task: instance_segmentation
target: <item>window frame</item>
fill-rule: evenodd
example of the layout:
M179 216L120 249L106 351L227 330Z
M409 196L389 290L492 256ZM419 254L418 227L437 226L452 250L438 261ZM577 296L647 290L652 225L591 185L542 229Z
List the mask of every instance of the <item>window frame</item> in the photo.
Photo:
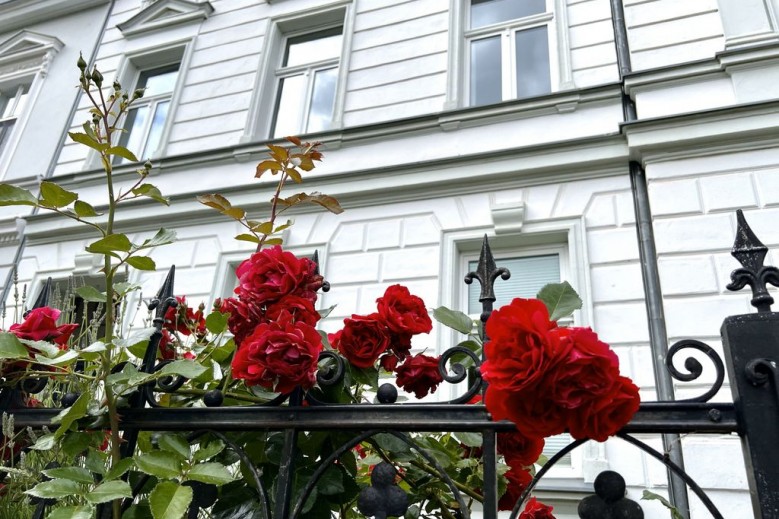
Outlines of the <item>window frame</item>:
M338 71L332 121L329 131L336 131L342 128L346 91L346 84L350 60L355 14L355 9L352 0L340 0L322 7L297 11L289 11L291 5L282 3L269 5L273 12L267 22L260 66L253 89L255 93L250 104L246 128L239 142L244 143L273 139L279 82L276 72L282 62L288 37L295 37L310 33L314 33L338 26L342 26L342 44L340 56L338 60Z
M297 134L301 135L309 133L308 128L310 124L309 112L314 94L314 83L317 72L336 68L339 78L341 74L341 56L295 65L288 66L284 64L288 55L290 41L298 39L305 41L313 41L319 39L315 36L322 34L322 37L332 36L337 34L341 34L341 46L343 55L343 43L344 27L343 23L319 27L313 31L307 30L285 34L277 57L278 63L275 72L276 79L275 86L274 105L270 127L269 138L282 138L286 135L275 136L281 101L283 80L303 74L306 79L306 88L303 94L302 107L297 124ZM320 131L327 131L333 128L333 123L335 119L335 104L338 93L336 86L330 128Z
M493 106L492 104L472 105L470 101L470 42L479 39L501 34L502 83L508 83L508 87L502 85L502 98L501 103L518 99L515 95L506 97L506 87L511 92L516 93L516 76L515 63L509 61L514 55L514 45L512 35L517 31L546 25L549 50L550 90L549 94L575 88L572 69L567 4L566 0L546 0L546 9L545 13L498 23L470 30L470 12L471 0L450 0L450 18L448 72L446 99L444 110L450 110L475 106ZM509 65L509 76L507 79L504 68ZM519 99L532 99L538 96L527 96ZM504 51L507 46L510 51L510 56Z
M5 96L0 91L0 156L5 152L14 136L14 131L18 126L21 118L29 104L30 92L32 88L31 82L22 81L18 81L9 86L6 90L10 90L15 87L15 91L13 97ZM13 104L11 115L4 117L2 114L7 111L8 103ZM10 99L5 103L1 102L5 98ZM11 121L11 125L5 126Z
M177 75L174 87L170 92L162 94L143 97L133 103L130 110L123 117L121 125L124 130L116 144L126 148L132 133L132 128L125 128L130 111L139 110L145 106L149 106L149 117L144 126L141 136L142 150L129 150L142 162L147 159L158 158L162 154L158 151L165 148L166 142L166 129L169 129L169 121L172 117L173 97L180 80L182 63L178 60L168 64L146 68L137 69L132 87L128 92L133 92L138 86L145 74L157 71L162 74L176 69ZM169 102L168 112L165 119L158 143L152 153L147 148L149 144L148 140L152 131L154 117L157 108L161 102ZM113 164L127 164L131 162L116 155ZM154 77L150 73L148 77Z
M466 48L465 57L466 62L465 95L469 106L487 106L483 105L471 104L471 54L470 50L472 42L491 38L496 36L500 38L501 58L501 102L517 99L517 88L516 49L515 40L517 32L540 27L546 27L549 65L550 91L539 95L545 95L558 90L554 87L559 84L557 57L557 40L556 36L554 4L554 0L545 0L546 6L546 12L521 18L513 19L470 30L470 5L473 0L468 0L468 8L466 12L466 28L463 34ZM536 96L528 96L523 99Z

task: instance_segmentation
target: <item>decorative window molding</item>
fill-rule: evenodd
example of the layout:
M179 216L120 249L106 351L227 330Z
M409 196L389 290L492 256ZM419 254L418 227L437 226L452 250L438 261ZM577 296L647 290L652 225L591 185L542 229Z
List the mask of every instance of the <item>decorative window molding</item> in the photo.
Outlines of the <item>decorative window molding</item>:
M201 22L209 17L215 10L209 2L196 2L188 0L160 0L153 2L145 2L145 8L129 19L117 25L119 29L127 39L138 35L161 30L166 30L177 25L189 23Z
M315 87L315 72L338 68L333 97L332 119L324 125L328 129L342 128L347 75L355 14L351 0L342 0L319 8L280 15L269 20L263 47L262 60L255 85L256 96L252 99L246 131L240 142L249 142L265 139L273 135L284 80L294 74L308 74L305 91L301 98L305 101L298 126L303 130L291 133L304 134L308 123L308 113ZM342 39L338 56L287 67L286 56L291 45L308 37L325 36L340 27ZM326 128L318 128L312 131L318 131Z
M64 45L59 39L30 31L22 30L0 44L0 179L7 167L26 125L29 114L40 92L43 81L47 74L49 64Z
M478 0L450 0L449 60L447 90L447 96L444 108L448 110L515 99L519 97L530 97L574 88L569 41L567 7L565 0L545 0L545 9L537 13L506 20L476 22L472 27L471 14L471 5ZM544 41L542 30L546 32L547 53L549 65L549 87L517 84L517 59L523 56L517 50L521 44L520 37L539 44ZM482 100L476 99L470 82L476 64L471 61L473 52L479 52L489 60L482 63L484 69L496 69L500 76L499 92L492 92L494 100L486 100L489 96L481 93ZM534 60L529 59L526 64L532 64ZM488 4L481 0L478 4ZM490 55L494 63L489 62ZM523 96L523 88L527 90Z
M28 27L40 22L48 20L54 20L76 12L81 12L94 7L108 4L110 0L25 0L23 1L13 1L0 5L0 33L6 33L22 27Z

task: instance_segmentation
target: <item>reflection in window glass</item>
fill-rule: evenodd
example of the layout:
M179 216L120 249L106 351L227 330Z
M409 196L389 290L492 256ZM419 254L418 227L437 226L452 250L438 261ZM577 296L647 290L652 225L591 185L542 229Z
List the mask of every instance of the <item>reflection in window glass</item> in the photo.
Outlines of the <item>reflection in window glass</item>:
M317 62L324 60L338 58L341 53L342 38L340 26L339 28L307 35L295 38L290 38L287 43L287 47L283 66L288 67Z
M307 78L302 74L289 77L281 79L279 99L277 104L276 117L273 135L275 137L282 137L299 133L301 114L304 108L302 104L307 85Z
M542 26L526 30L517 31L515 39L516 49L516 73L517 97L519 98L545 94L551 92L551 85L547 27Z
M501 46L500 36L471 41L470 86L470 102L471 106L483 105L500 102L502 98Z
M313 132L322 131L330 128L332 120L332 115L335 97L338 68L330 68L332 69L321 70L315 73L311 103L308 116L308 123L307 132Z
M546 0L471 0L470 25L472 29L529 16L545 12L546 8Z
M145 88L144 97L148 97L153 96L172 93L178 76L178 64L174 70L162 69L155 71L142 72L137 88Z
M154 116L151 122L151 128L144 149L144 156L150 156L154 154L159 146L165 122L168 112L170 101L165 101L157 104Z
M15 125L16 119L12 119L4 121L0 121L0 155L2 153Z
M140 158L144 157L144 150L141 148L145 131L149 110L149 105L145 105L129 110L125 124L126 132L122 134L120 141L120 145L128 149Z

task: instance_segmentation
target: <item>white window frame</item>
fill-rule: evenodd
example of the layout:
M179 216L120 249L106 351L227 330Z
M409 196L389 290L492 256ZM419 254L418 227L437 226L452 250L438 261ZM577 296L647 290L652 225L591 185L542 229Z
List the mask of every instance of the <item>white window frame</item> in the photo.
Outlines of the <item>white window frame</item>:
M516 100L516 68L514 35L517 31L546 25L548 39L551 93L575 88L573 80L566 0L546 0L546 12L539 14L498 23L470 30L470 14L471 0L450 0L449 60L447 90L445 109L455 109L470 106L470 42L497 35L501 35L502 83L502 102Z
M276 111L281 74L288 69L281 67L287 39L342 26L342 45L340 58L307 65L322 68L329 68L321 64L338 64L338 76L333 111L333 116L329 131L337 130L343 127L343 116L346 92L346 82L349 66L355 11L352 0L341 0L320 7L301 11L288 12L290 5L281 3L271 6L279 13L269 18L263 45L260 69L254 87L256 94L251 101L245 133L241 138L241 143L273 139ZM303 115L308 113L309 95Z
M179 69L176 84L172 93L169 97L170 104L158 147L153 154L144 157L138 156L138 150L131 150L138 158L141 163L147 159L153 160L165 156L172 126L174 122L176 109L185 83L184 79L191 57L194 45L191 39L187 38L183 40L169 43L164 45L140 50L125 55L117 68L116 78L127 92L132 95L143 71L179 64ZM84 170L96 169L101 167L100 154L92 150L84 163ZM133 103L132 107L141 106L144 102L144 97ZM113 144L118 145L120 138L116 138Z
M27 103L31 87L30 83L22 81L17 83L10 87L5 89L6 91L15 90L12 96L5 96L0 93L0 149L0 153L4 153L13 137L14 130L18 125L19 120L26 108ZM3 134L4 128L8 122L12 122L12 128ZM9 105L11 110L11 115L6 117L1 116L9 109ZM23 106L19 107L19 105L23 96L25 96Z

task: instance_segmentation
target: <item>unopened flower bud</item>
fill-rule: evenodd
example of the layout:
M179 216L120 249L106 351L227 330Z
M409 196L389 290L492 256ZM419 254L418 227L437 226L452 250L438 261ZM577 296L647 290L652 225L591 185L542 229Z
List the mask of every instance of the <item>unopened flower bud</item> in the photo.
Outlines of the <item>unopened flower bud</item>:
M119 92L121 89L121 84L116 80L114 80L113 85L113 89L117 92Z
M99 124L100 118L97 114L93 114L92 119L92 123L96 125Z
M137 89L133 92L133 99L138 99L143 97L145 89L141 88Z
M93 69L91 76L92 81L93 81L98 88L102 87L103 80L103 76L102 75L98 70L96 66Z
M129 98L128 94L125 91L121 96L124 101L127 101Z
M144 167L147 171L151 170L152 166L152 164L149 159L144 163Z
M80 53L77 63L78 68L83 72L84 72L87 66L87 64L82 55Z

